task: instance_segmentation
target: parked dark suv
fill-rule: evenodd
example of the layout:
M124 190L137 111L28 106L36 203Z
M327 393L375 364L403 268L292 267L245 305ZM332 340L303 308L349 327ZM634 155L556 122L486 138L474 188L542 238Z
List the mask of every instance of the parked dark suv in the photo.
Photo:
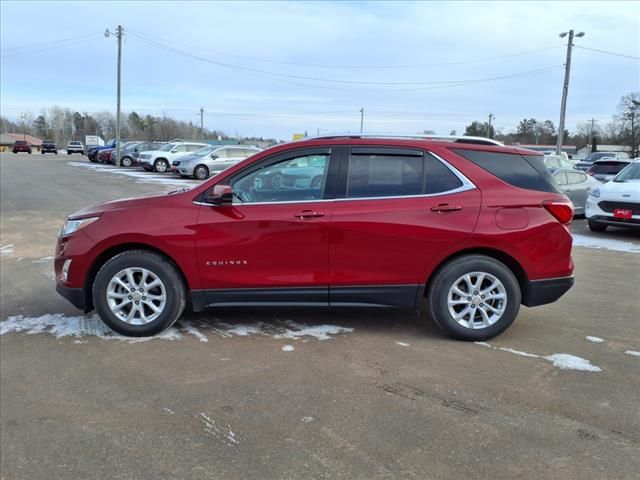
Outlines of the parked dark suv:
M51 152L57 155L58 152L57 147L54 141L52 140L44 140L41 147L41 153L44 154L48 152Z
M12 152L14 153L25 152L31 155L32 151L32 150L31 146L27 141L23 140L16 140L13 146Z
M58 292L85 312L95 308L107 326L125 335L149 336L168 328L181 316L186 306L197 312L207 307L278 306L420 307L425 304L429 314L448 335L465 340L483 340L500 334L514 321L521 305L532 306L547 304L560 298L573 284L572 239L568 227L573 215L571 202L559 190L544 165L542 155L527 150L503 146L485 138L390 138L349 135L311 139L277 146L254 155L193 188L153 197L112 201L72 213L60 232L54 261Z

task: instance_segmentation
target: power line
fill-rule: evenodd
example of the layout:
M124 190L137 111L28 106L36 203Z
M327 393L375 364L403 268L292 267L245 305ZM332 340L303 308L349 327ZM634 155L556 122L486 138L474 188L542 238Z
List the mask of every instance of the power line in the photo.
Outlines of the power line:
M592 51L604 54L615 56L632 59L636 60L640 60L640 57L624 54L613 52L598 49L587 47L586 47L579 45L575 45L575 48L579 48L585 50Z
M323 78L289 74L268 71L222 62L186 52L164 44L149 39L134 32L128 32L132 35L151 46L208 63L236 70L276 77L282 77L291 79L342 84L355 85L396 86L405 86L428 85L432 88L443 88L452 86L496 80L535 73L542 71L558 68L563 65L555 65L525 72L495 77L481 79L437 81L423 82L391 82L351 80ZM394 91L420 90L425 90L430 88L398 89ZM305 86L315 86L313 85L302 85Z
M28 55L34 53L56 49L86 43L92 41L101 36L101 34L94 34L94 37L88 37L84 39L72 42L63 43L52 45L34 50L24 51L15 52L6 54L2 53L2 58L24 55Z
M387 69L407 69L457 65L487 62L522 56L543 51L558 49L560 45L550 46L498 56L474 59L456 61L424 64L386 65L335 65L285 61L249 56L234 54L217 50L200 47L194 45L178 42L147 34L137 34L152 40L168 43L215 54L229 57L260 62L305 67L335 69L374 69L378 70ZM135 33L130 30L129 33Z
M34 48L50 46L54 44L72 41L78 40L84 38L100 35L99 33L90 33L73 37L35 44L17 46L11 47L6 47L1 49L4 51L9 51L13 50Z

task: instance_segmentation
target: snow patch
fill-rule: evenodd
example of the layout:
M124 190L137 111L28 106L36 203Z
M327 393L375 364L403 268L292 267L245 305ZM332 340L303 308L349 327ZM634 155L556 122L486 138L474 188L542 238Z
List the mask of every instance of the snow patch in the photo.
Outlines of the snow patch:
M12 256L14 252L14 245L12 244L8 244L6 245L0 246L0 256Z
M563 353L559 353L548 356L542 358L552 362L554 366L563 369L596 372L602 371L602 368L592 365L588 360L572 355Z
M393 342L397 345L404 347L409 347L410 345L410 344L403 342L397 341Z
M12 316L0 323L0 335L15 333L33 334L48 333L58 338L67 337L79 338L84 337L96 337L107 340L118 340L130 343L138 343L154 340L181 340L184 334L192 335L205 344L209 340L204 332L213 332L224 338L229 338L235 336L243 337L253 335L269 336L275 339L291 339L296 340L308 336L321 340L332 339L331 335L351 332L355 329L331 325L306 326L290 321L280 321L273 323L260 323L231 325L217 321L210 324L202 321L195 322L181 321L174 326L152 337L145 337L133 338L123 336L113 331L103 323L97 315L81 316L68 316L61 314L48 314L38 317L27 317L22 315Z
M585 336L586 340L593 343L603 343L604 341L602 338L593 336Z
M106 172L110 174L126 176L132 178L138 183L142 183L159 184L177 186L185 186L194 185L194 182L176 177L169 173L165 175L144 172L139 170L127 168L119 168L107 165L78 162L66 162L70 165L76 167L81 167L96 171Z
M282 333L274 335L274 338L281 339L297 339L308 336L316 338L318 340L328 340L332 338L330 335L335 335L343 333L350 333L354 331L354 328L343 327L332 325L316 325L312 326L302 325L292 321L286 321L285 324L288 328Z
M626 350L624 353L631 356L635 356L640 357L640 351Z
M200 418L205 427L204 429L207 434L218 439L228 446L235 446L239 443L237 435L232 430L230 425L228 425L224 428L217 425L214 419L203 413L199 413Z
M291 345L285 345L282 347L282 351L289 352L294 351L294 347Z
M640 253L640 245L627 241L619 240L603 237L594 237L578 234L573 234L573 245L587 248L600 249L633 253Z
M49 263L55 258L52 256L45 256L47 257L42 257L36 260L32 260L31 264L32 263Z
M558 353L546 356L526 352L510 348L494 346L486 342L474 342L475 344L493 349L531 358L536 358L552 362L553 366L562 369L595 372L599 372L603 370L601 368L592 364L586 359L569 354L563 353Z
M311 423L314 419L314 417L310 416L305 416L300 419L302 423Z
M168 413L172 415L176 414L175 413L174 411L170 409L165 407L163 410Z

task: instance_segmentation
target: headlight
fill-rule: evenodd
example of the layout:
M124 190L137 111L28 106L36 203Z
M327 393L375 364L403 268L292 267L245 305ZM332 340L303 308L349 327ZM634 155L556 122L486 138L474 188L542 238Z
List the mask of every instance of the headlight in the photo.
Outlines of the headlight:
M99 217L90 217L76 220L72 220L68 219L64 224L62 228L59 233L59 236L66 236L70 235L83 228L89 225L99 219Z
M599 187L595 187L589 194L589 195L595 197L595 198L599 198L600 196L600 189Z

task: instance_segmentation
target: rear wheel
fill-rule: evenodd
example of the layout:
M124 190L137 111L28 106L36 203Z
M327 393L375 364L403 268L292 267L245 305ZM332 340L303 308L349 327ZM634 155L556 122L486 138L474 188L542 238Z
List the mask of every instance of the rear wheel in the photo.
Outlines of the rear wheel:
M99 316L111 329L123 335L138 337L155 335L169 327L178 319L184 310L186 302L186 289L176 268L165 258L152 252L141 250L130 250L117 255L106 262L101 268L96 276L93 286L93 300Z
M165 159L157 159L154 163L154 169L158 172L163 173L167 171L168 167L168 161Z
M512 271L501 262L493 258L482 255L466 255L457 258L440 268L431 281L427 295L427 305L429 313L439 327L448 335L458 339L472 341L485 340L497 336L509 327L516 317L521 303L521 291L517 280Z
M121 166L126 167L130 167L132 164L132 159L129 157L126 156L121 159Z
M194 170L194 177L197 179L203 180L208 178L209 176L209 171L207 167L203 165L198 165Z
M607 229L607 225L603 224L590 220L588 220L588 226L591 231L602 232L606 230Z

